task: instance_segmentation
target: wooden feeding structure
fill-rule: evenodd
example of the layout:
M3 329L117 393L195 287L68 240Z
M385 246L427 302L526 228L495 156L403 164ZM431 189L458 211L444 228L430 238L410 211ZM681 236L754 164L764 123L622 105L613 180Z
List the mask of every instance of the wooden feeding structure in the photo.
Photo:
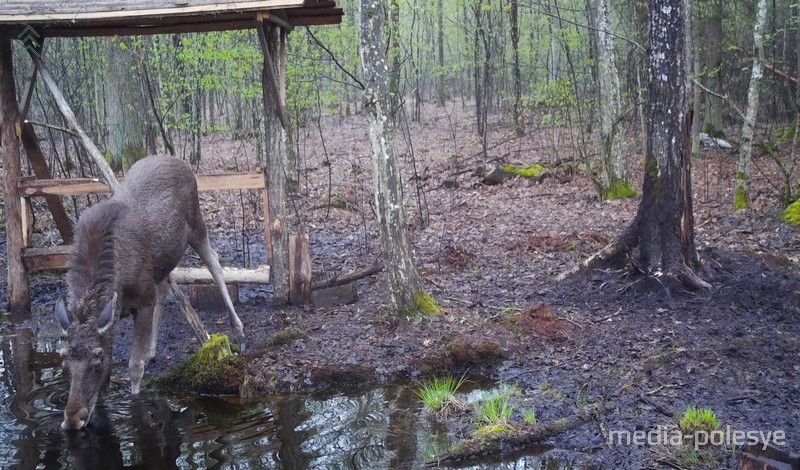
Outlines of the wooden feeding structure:
M8 0L0 3L0 145L5 173L4 188L7 235L8 294L10 312L29 311L29 273L65 267L72 237L72 227L60 197L113 192L119 184L103 155L84 130L46 67L42 46L46 38L202 32L247 29L257 30L264 58L262 82L266 140L263 171L254 174L197 175L199 190L258 189L263 193L266 247L270 266L259 269L226 271L226 280L242 282L266 282L271 278L278 296L306 303L310 294L310 263L307 252L307 236L289 236L286 229L286 139L287 115L285 109L286 36L297 26L339 24L344 13L334 0L301 0L222 1L216 0L95 0L64 2L45 0ZM61 113L100 170L99 179L53 179L33 127L25 122L37 78L41 78L53 97ZM31 197L45 197L64 245L34 248L31 243ZM20 40L29 53L33 66L18 99L14 76L12 40ZM200 280L207 274L197 270L177 270L174 280L181 282ZM22 176L20 146L23 150L35 175ZM179 289L173 289L185 309L191 309ZM291 256L300 261L290 263ZM290 274L298 282L290 282Z

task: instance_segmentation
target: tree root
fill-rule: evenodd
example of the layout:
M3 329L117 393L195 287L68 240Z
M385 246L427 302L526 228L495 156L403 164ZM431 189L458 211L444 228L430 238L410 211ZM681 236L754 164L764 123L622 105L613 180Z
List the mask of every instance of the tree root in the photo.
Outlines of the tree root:
M523 425L510 431L488 436L475 436L458 443L455 448L448 453L426 463L427 468L451 465L483 456L493 454L500 454L519 449L544 440L581 425L608 411L608 407L599 403L588 406L576 414L545 424Z
M561 282L573 275L593 268L601 264L606 263L618 256L629 251L635 240L636 232L629 229L622 234L599 251L575 266L557 276L556 281Z

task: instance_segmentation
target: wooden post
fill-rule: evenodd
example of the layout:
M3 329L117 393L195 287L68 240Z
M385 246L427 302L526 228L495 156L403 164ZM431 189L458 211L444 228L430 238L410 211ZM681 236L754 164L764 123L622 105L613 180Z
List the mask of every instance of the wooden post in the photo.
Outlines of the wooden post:
M0 152L2 156L5 174L4 185L4 193L7 245L8 293L9 311L16 313L28 312L30 306L28 273L22 257L24 245L23 236L23 223L21 211L20 197L17 193L17 181L21 177L20 156L20 120L13 71L13 55L10 32L7 30L0 33Z
M292 305L301 306L306 305L311 303L311 261L309 251L309 239L308 234L293 233L289 235L289 300Z
M258 21L257 26L264 59L262 71L262 97L264 109L265 133L265 153L264 174L268 197L268 228L269 232L268 245L272 247L272 254L270 260L272 282L274 287L274 298L279 302L287 302L289 295L289 263L287 219L285 211L288 206L286 197L288 158L286 143L286 130L281 120L286 117L281 112L280 95L276 81L274 67L280 67L280 61L275 62L279 45L279 37L278 28L268 23Z
M51 179L52 177L45 158L37 140L35 132L31 124L25 123L22 127L22 135L21 133L23 147L37 179ZM61 235L62 239L65 244L71 244L73 237L73 230L72 225L60 198L56 196L45 196L45 200L52 215L57 228Z

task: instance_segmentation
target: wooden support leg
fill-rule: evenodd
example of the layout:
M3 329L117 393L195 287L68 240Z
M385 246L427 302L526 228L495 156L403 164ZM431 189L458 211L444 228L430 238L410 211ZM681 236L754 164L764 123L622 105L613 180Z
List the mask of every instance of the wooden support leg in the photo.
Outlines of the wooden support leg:
M4 185L5 216L7 243L8 292L9 310L13 313L28 312L30 307L28 273L22 257L24 245L23 236L23 224L20 199L17 193L17 182L21 175L19 145L20 122L13 71L13 55L10 32L0 32L0 152L2 156L5 174Z
M289 299L291 304L298 306L307 305L311 303L311 261L309 251L309 239L308 234L303 234L293 233L289 235Z
M32 246L32 242L31 237L32 237L34 221L30 197L20 197L20 214L22 222L22 237L23 247L27 248Z
M31 124L26 123L22 127L22 141L23 147L27 155L34 173L38 179L51 179L52 177L45 158L37 140L35 132ZM52 215L57 228L65 244L71 244L73 237L73 231L72 224L68 216L61 200L58 196L46 196L45 200Z

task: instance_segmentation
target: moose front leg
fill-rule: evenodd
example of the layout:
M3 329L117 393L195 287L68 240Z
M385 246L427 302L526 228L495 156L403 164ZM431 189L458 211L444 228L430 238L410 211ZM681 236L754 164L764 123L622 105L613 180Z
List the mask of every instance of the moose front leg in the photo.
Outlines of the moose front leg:
M156 333L153 328L155 304L139 309L134 320L134 332L133 345L129 361L129 369L131 385L131 393L135 395L139 394L141 381L145 370L146 365L155 355L154 341L152 337Z

